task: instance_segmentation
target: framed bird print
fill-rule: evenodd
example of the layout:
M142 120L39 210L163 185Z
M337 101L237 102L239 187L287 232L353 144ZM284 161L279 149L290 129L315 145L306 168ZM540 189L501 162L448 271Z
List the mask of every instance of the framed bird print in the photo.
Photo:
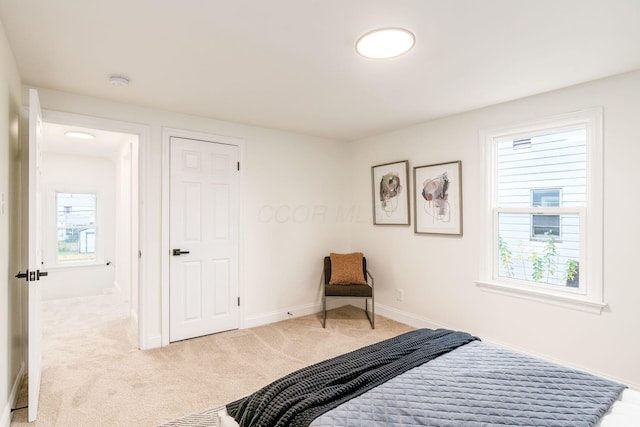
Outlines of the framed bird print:
M414 189L415 233L462 235L462 199L461 160L453 162L414 167Z
M409 192L409 166L408 161L401 161L374 166L371 168L372 178L373 222L374 225L410 225Z

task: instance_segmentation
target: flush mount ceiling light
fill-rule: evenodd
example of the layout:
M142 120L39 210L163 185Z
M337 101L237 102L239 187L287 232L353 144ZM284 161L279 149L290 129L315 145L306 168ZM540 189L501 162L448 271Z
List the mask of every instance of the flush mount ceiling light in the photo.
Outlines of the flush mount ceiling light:
M95 136L89 133L77 131L68 131L70 132L65 132L65 135L72 138L89 140L95 138Z
M127 78L123 76L119 75L110 75L109 78L109 83L114 86L125 86L129 85L130 80Z
M405 29L399 28L385 28L372 31L365 34L359 38L356 44L356 49L359 54L365 57L375 59L384 59L396 57L410 50L415 45L415 37L413 33Z

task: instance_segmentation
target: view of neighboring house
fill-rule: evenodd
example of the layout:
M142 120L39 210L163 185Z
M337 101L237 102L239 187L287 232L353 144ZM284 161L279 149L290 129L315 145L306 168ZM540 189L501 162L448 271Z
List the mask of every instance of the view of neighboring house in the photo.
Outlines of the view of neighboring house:
M96 194L62 193L57 193L56 197L57 211L57 263L88 261L95 259L96 245Z
M585 207L586 193L587 147L585 129L568 129L525 137L519 136L497 142L497 206L507 209L499 214L499 276L516 280L529 280L562 286L579 287L580 237L580 219L579 208ZM571 208L579 211L575 212L561 208Z

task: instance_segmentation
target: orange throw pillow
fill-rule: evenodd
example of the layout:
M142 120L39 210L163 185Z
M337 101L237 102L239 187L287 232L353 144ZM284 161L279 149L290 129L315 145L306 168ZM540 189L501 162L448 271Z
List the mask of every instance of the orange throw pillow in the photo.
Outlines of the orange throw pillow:
M360 251L355 253L345 254L340 254L330 253L331 267L331 273L330 284L367 284L363 271L363 255Z

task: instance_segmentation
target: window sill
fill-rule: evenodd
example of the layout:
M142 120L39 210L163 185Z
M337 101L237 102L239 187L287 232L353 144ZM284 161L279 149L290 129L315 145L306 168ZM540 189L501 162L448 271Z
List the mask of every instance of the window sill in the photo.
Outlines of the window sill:
M535 301L547 303L558 306L580 310L595 314L601 314L603 309L608 305L606 303L587 299L582 296L570 295L549 291L526 288L494 282L486 281L476 281L476 285L482 290L503 295L507 295Z

